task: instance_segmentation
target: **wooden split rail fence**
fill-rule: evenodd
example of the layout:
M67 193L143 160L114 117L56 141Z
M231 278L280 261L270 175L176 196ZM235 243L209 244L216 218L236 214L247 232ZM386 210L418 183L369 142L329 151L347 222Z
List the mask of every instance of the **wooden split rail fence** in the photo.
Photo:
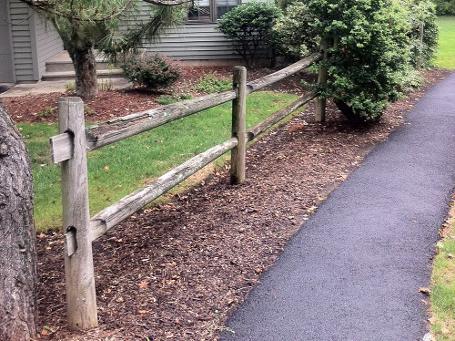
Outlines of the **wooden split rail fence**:
M86 129L84 117L84 105L81 99L76 97L61 98L59 102L59 135L50 138L53 162L61 164L61 171L63 202L63 224L65 236L65 276L68 324L75 329L87 329L97 326L97 313L94 272L92 252L92 243L122 221L172 188L214 160L231 150L231 183L240 185L245 179L245 158L247 143L257 138L261 133L316 97L313 93L302 96L285 108L272 115L264 121L249 130L246 127L246 99L249 94L282 80L308 67L322 58L320 54L314 54L281 70L247 83L247 70L243 67L234 67L233 90L201 97L114 119ZM232 100L232 138L194 157L163 175L150 185L136 191L91 217L89 213L87 157L88 152L152 129L167 123L224 103ZM320 121L324 119L325 101L318 99L316 119ZM319 77L319 83L326 78L323 69Z

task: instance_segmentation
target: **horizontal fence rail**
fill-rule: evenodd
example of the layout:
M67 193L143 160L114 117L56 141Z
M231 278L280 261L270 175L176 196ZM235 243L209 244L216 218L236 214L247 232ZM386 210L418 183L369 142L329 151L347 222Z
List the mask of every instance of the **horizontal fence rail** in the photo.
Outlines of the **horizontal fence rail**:
M248 141L252 141L258 137L262 133L283 119L296 110L300 107L309 102L317 96L313 92L303 96L298 99L283 109L277 112L269 117L265 120L249 130L247 134L248 134Z
M110 120L95 126L91 127L86 130L87 150L94 150L110 144L155 128L170 122L199 112L233 100L237 97L234 90L230 90L222 93L203 96L194 99L172 104ZM257 91L282 80L303 70L321 58L321 54L314 54L283 69L271 74L247 83L247 94ZM71 143L67 132L54 137L51 143L54 151L53 156L54 163L61 162L70 159Z
M65 243L65 265L68 319L70 326L76 329L87 329L97 326L97 316L92 249L91 244L115 226L201 169L227 152L231 150L231 184L242 184L245 179L245 159L247 143L252 141L303 105L317 97L314 93L305 94L293 102L250 129L246 129L246 99L249 94L264 88L303 70L322 58L322 54L314 54L278 71L247 83L245 67L234 68L233 90L172 104L114 119L89 128L85 128L84 111L83 102L78 98L62 98L59 102L59 134L50 138L53 163L61 163L62 175L62 188ZM88 208L87 152L127 138L232 100L232 133L230 139L195 156L164 174L151 184L132 193L96 214L90 220Z
M312 64L316 62L322 58L322 54L316 53L297 62L291 65L276 72L247 83L248 93L252 92L257 91L282 80L295 74L307 68Z
M217 145L202 153L194 157L158 178L154 183L123 198L118 202L106 208L94 216L90 221L90 227L92 231L92 240L95 240L104 234L110 229L140 209L192 175L205 166L236 146L238 142L234 137L224 143Z
M199 97L195 99L168 105L140 113L134 114L118 119L109 121L103 124L87 129L88 150L93 150L124 139L152 129L173 121L199 112L206 109L231 101L237 97L234 91L226 91L226 92Z

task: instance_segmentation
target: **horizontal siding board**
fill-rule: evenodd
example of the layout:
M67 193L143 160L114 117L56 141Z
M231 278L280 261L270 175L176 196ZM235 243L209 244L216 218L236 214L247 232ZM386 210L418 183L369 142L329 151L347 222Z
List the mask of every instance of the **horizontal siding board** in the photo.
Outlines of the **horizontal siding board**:
M29 43L31 42L31 37L29 36L13 36L15 35L12 36L13 40L13 46L16 42L20 42Z
M31 32L23 30L25 31L12 31L12 37L15 38L26 38L30 40L30 33Z
M23 49L27 49L27 51L31 52L30 42L28 41L23 42L19 41L17 41L13 43L14 49ZM19 50L17 51L21 52Z
M144 42L143 46L158 45L162 43L170 43L174 44L187 43L221 43L230 43L232 42L226 39L218 39L213 37L207 36L202 36L200 37L193 37L195 38L187 37L165 38L151 42Z
M32 55L32 53L30 52L26 52L22 53L15 53L14 63L26 63L33 64Z
M15 24L17 25L11 26L11 31L12 33L17 32L29 32L28 28L23 26L24 25L19 25Z
M30 23L31 11L26 4L18 0L9 0L9 8L12 34L13 63L17 82L18 81L34 81L33 63L32 42L32 38L30 28Z
M16 71L16 77L21 76L21 80L25 80L30 81L29 74L34 70L30 69L20 69Z
M218 48L208 47L196 46L192 48L192 52L197 52L197 51L201 52L212 53L219 53L224 52L222 53L231 52L234 50L230 47L224 48ZM173 46L175 47L157 47L156 46L155 51L160 50L158 51L169 52L188 52L188 48L183 47L177 47Z
M176 45L187 46L193 44L197 45L210 46L231 46L233 45L233 41L228 40L206 39L191 39L191 40L175 38L169 38L165 39L157 40L148 44L159 45Z
M208 57L218 55L216 56L230 55L234 54L234 52L226 51L199 51L195 50L197 51L192 51L192 53L188 56L199 56L203 55ZM184 57L188 55L189 54L185 51L177 51L173 52L173 55L180 57Z
M172 57L176 60L189 61L201 61L222 60L227 60L225 59L234 60L238 60L240 59L238 55L228 55L230 56L224 55L218 55L220 56L214 55L207 56L195 55L187 55L183 58L176 57Z
M16 46L15 49L16 54L25 53L31 53L29 48L27 47L20 47Z
M218 31L216 23L189 23L167 28L165 28L158 38L152 42L144 40L141 47L147 51L161 53L173 58L184 60L192 60L199 59L203 60L218 59L228 59L237 58L232 42L227 39L224 34ZM140 1L136 5L136 10L127 12L122 19L119 28L123 32L136 27L147 20L150 16L150 4Z
M33 70L33 64L17 64L15 65L16 73L21 70Z
M35 22L35 31L37 63L39 78L45 71L45 67L46 61L60 52L63 51L63 43L52 23L48 22L45 18L35 13L34 24Z

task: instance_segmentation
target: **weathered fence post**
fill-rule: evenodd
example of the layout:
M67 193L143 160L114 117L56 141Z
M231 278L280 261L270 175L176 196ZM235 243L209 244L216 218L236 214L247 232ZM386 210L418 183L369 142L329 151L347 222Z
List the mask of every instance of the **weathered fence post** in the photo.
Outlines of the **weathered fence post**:
M325 38L321 42L321 53L323 54L322 65L319 70L318 79L318 87L324 87L327 83L328 76L328 72L327 68L325 64L327 60L328 46L328 42ZM318 97L317 96L315 109L316 113L315 120L320 123L325 122L326 118L326 106L327 102L326 98Z
M417 68L420 69L424 66L424 38L425 28L425 24L424 22L420 22L419 27L419 51L417 63Z
M84 105L81 99L76 97L59 99L59 133L69 133L72 137L72 158L61 163L62 174L63 218L63 225L65 236L65 277L68 321L70 327L76 329L87 329L97 326L97 312L92 248L92 244L89 227L89 218L87 160L84 112Z
M231 184L242 184L245 180L245 163L247 139L246 130L246 100L247 94L246 89L247 71L245 67L241 66L234 67L233 83L233 87L236 92L237 96L232 103L232 137L238 138L238 144L231 152L231 172L230 176L231 180Z

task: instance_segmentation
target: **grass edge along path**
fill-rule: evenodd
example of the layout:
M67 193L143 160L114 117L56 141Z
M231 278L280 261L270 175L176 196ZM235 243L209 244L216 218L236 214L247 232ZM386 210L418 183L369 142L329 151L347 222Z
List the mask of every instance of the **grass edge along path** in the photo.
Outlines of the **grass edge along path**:
M445 16L437 18L437 22L440 32L439 35L439 45L437 51L435 60L435 64L437 67L449 69L455 69L455 16Z
M167 171L195 155L229 138L231 133L231 103L226 103L222 105L170 123L88 154L90 211L92 215L138 188L145 186ZM60 226L61 221L61 190L59 165L51 164L48 138L57 133L57 125L44 123L22 123L18 124L29 151L34 179L35 205L35 224L38 231L43 231ZM264 91L248 96L247 123L249 127L255 125L293 101L298 97L292 94Z
M431 316L430 320L432 333L434 341L451 341L455 340L455 202L453 202L451 208L448 219L441 229L440 233L442 238L437 245L437 254L434 259L431 286Z

